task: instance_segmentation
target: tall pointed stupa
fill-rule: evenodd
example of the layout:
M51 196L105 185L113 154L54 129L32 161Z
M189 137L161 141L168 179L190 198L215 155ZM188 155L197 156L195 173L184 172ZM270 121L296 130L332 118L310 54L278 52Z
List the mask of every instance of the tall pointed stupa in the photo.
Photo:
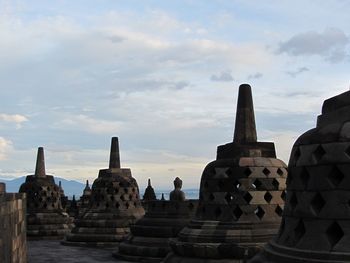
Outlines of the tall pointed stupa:
M151 184L151 180L149 177L148 182L148 184L145 190L143 197L143 201L149 201L158 199L156 197L156 196L155 192Z
M341 263L350 262L350 173L350 90L341 94L326 100L323 104L322 114L318 116L316 127L306 132L297 139L292 149L288 166L289 172L287 183L287 192L285 209L278 236L269 242L264 248L263 252L255 257L251 262L258 263L300 263L304 262L323 263Z
M54 183L54 176L46 174L45 170L44 149L40 146L38 149L35 173L34 175L28 175L25 182L20 187L19 192L26 193L27 195L27 235L29 239L61 239L68 232L72 226L72 220L64 210L61 203L61 194L60 187Z
M80 198L78 204L79 216L82 216L86 211L89 208L91 196L91 187L89 186L89 182L90 181L86 180L86 185L83 191L83 195Z
M141 218L144 214L144 210L141 204L139 193L139 189L136 180L132 177L130 168L121 168L120 163L119 145L117 137L112 137L109 168L100 170L98 177L93 183L89 207L83 216L75 220L75 226L62 243L63 245L94 246L115 246L129 234L130 230L130 224L135 223L137 219Z
M248 84L243 84L239 88L235 130L233 142L218 147L216 160L208 164L205 168L201 177L199 204L195 215L187 227L180 232L177 239L170 240L172 251L163 262L170 263L213 262L217 263L236 262L244 262L257 253L265 243L277 234L283 210L285 182L287 174L286 166L284 162L276 158L274 143L268 142L258 142L256 131L251 88Z

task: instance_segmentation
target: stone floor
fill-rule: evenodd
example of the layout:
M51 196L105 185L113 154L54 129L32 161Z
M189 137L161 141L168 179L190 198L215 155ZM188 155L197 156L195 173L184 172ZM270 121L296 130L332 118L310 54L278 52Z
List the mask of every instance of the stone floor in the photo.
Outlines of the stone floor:
M112 253L113 250L109 249L90 248L65 246L61 245L59 241L27 241L28 251L28 263L63 263L93 263L97 262L110 263L130 263L127 261L123 261L113 258Z

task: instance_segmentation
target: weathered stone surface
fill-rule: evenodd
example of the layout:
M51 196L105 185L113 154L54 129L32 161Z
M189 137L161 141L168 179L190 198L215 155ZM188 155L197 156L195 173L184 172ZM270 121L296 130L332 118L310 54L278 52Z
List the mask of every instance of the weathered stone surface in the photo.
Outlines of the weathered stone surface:
M115 255L117 258L126 260L146 262L159 262L170 252L169 241L170 239L176 237L181 229L188 224L198 204L198 200L185 200L185 194L181 191L182 181L177 177L174 182L176 190L174 190L169 201L164 200L148 201L148 209L144 217L136 222L136 224L131 226L131 234L126 241L122 242L119 247L119 251Z
M19 190L20 193L26 193L27 197L27 237L30 239L61 239L71 229L73 219L66 213L61 204L61 194L59 186L55 184L53 176L47 175L45 171L44 152L43 148L39 147L37 156L36 171L34 175L28 175L25 182L21 186Z
M131 175L130 169L126 168L120 168L120 160L119 153L118 138L113 137L111 145L110 168L100 170L98 177L93 183L89 207L82 217L78 217L75 221L75 226L62 243L65 245L90 246L115 246L129 234L130 230L129 226L144 215L144 210L141 204L139 194L139 189L136 181Z
M217 147L217 159L207 165L203 172L201 180L199 203L195 216L188 225L179 233L178 238L170 241L172 251L163 262L169 263L192 262L244 262L256 254L266 242L277 234L283 211L285 182L287 175L286 165L280 160L276 159L274 143L256 142L255 122L250 85L240 85L237 109L234 142Z
M26 230L25 216L26 212L26 199L25 194L21 193L21 194L6 193L4 183L0 183L0 263L27 263Z
M316 128L309 130L298 138L293 147L288 167L289 171L287 182L287 196L285 209L278 236L266 245L263 252L255 257L251 262L291 263L306 262L350 262L350 249L349 245L350 239L350 177L347 173L350 169L350 132L348 128L350 121L350 93L349 91L324 101L322 112L318 119Z

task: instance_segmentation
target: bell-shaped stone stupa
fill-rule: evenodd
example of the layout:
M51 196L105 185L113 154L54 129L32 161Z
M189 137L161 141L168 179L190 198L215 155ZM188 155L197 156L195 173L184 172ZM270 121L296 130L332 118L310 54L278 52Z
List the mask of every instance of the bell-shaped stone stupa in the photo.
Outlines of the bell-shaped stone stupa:
M268 142L257 142L257 137L251 90L250 85L244 84L240 86L236 116L236 123L233 142L218 147L216 160L208 164L204 170L201 178L199 204L195 215L188 226L180 232L177 239L171 240L170 245L173 252L167 256L164 262L170 263L191 262L243 262L257 253L265 243L277 234L283 210L285 182L287 174L286 165L280 160L276 159L274 143Z
M61 243L65 245L98 246L115 246L129 234L130 230L129 226L144 215L144 210L141 204L139 193L139 189L136 180L132 177L130 168L121 168L120 163L119 146L117 137L112 137L109 168L100 170L98 177L93 183L91 197L89 207L85 213L81 218L77 218L75 222L75 226L67 236L65 241Z
M122 242L119 247L119 252L115 253L115 257L127 260L145 262L159 262L170 252L169 239L176 237L180 230L188 224L193 215L198 204L198 200L185 200L185 194L181 189L182 183L181 179L177 177L174 182L175 190L170 193L170 200L162 200L149 201L148 209L144 217L136 222L136 224L131 226L131 230L132 234L128 237L126 241Z
M255 257L251 262L291 263L308 262L321 263L350 262L350 175L350 91L349 91L324 101L322 113L318 118L316 128L309 130L298 138L293 147L288 167L289 171L287 182L287 198L279 235L266 245L263 252Z
M60 187L55 184L53 175L47 175L45 171L44 151L43 147L39 147L37 157L36 167L34 175L28 175L25 182L20 187L19 192L27 194L27 235L29 239L58 239L63 238L66 233L69 232L72 225L73 220L64 210L61 203L61 198Z

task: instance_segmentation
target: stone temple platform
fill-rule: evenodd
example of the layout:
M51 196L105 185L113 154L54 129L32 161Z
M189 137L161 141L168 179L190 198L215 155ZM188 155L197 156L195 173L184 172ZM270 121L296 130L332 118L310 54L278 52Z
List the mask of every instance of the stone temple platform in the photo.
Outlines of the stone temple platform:
M28 249L28 263L48 263L46 262L55 263L95 263L99 262L104 263L128 263L129 261L116 260L112 255L112 250L110 249L93 248L79 247L69 247L61 245L59 241L53 240L47 240L43 241L27 241Z

